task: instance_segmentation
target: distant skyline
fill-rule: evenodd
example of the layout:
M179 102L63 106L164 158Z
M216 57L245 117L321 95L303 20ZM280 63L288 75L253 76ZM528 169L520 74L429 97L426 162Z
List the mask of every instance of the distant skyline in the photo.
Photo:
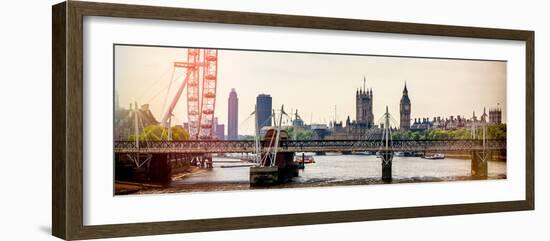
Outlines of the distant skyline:
M254 110L254 105L259 94L271 94L274 108L279 109L283 103L288 114L297 109L306 123L320 123L327 124L332 120L343 121L348 117L355 120L355 94L358 89L363 87L363 79L366 78L366 87L373 90L373 99L374 119L379 120L388 105L390 114L399 122L399 105L404 85L406 81L412 108L411 119L456 116L471 118L473 110L479 118L485 106L488 110L499 105L503 113L502 121L506 123L506 62L490 61L442 59L324 54L229 50L218 50L218 83L215 115L221 123L228 120L228 96L233 87L238 94L238 122L239 135L254 133L254 118L250 115ZM167 93L173 62L184 60L187 52L185 48L132 46L124 46L116 45L115 50L115 89L118 94L121 107L126 108L135 101L140 105L148 103L152 112L160 122L164 110L170 102L183 78L183 71L176 73L178 77ZM184 93L174 112L173 124L180 124L187 120L186 99Z

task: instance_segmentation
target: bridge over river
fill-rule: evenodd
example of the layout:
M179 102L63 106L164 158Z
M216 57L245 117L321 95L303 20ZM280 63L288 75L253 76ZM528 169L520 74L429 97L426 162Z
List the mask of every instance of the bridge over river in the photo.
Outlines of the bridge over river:
M218 153L255 153L255 141L249 141L202 140L190 140L188 141L145 141L141 142L129 141L114 141L114 150L115 154L134 153L151 154L155 153L178 154L195 154ZM407 152L418 151L433 152L456 151L506 150L506 139L490 140L466 139L460 140L391 140L391 150L395 152ZM278 148L278 152L362 152L366 151L375 152L384 149L385 143L381 140L281 140ZM266 153L268 144L263 141L260 143L261 151Z
M482 140L478 139L442 140L390 140L384 140L279 140L274 152L273 144L268 141L193 140L183 141L115 141L113 146L116 159L124 156L131 158L138 168L149 162L148 169L155 170L150 173L158 173L158 178L163 179L170 178L166 172L167 160L179 156L196 157L200 160L201 166L210 163L212 159L212 154L233 153L252 153L262 157L263 162L256 163L257 167L251 167L251 177L267 171L281 174L281 167L289 164L281 164L278 160L283 159L292 161L294 153L301 152L314 152L318 153L337 152L343 153L364 152L379 152L382 160L383 180L391 181L391 161L395 152L433 152L440 153L457 151L470 153L472 162L472 175L484 179L487 175L487 161L490 157L492 152L506 150L506 139L493 140L489 139ZM157 175L148 174L153 177Z

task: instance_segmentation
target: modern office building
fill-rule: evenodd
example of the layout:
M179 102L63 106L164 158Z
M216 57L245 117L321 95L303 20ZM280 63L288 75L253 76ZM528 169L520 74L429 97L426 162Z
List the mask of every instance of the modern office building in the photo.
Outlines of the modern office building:
M216 117L214 117L213 124L214 130L213 128L213 133L216 139L220 140L224 140L225 138L225 125L218 122L218 118Z
M270 95L266 94L261 94L257 96L256 101L257 117L258 125L258 130L262 129L262 127L269 126L273 125L272 124L272 98Z

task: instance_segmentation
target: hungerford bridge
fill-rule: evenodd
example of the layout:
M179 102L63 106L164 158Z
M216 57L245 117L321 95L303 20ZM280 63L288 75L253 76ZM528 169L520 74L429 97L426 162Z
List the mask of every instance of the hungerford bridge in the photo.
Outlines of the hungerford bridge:
M471 156L471 171L472 177L482 179L487 178L488 172L488 162L492 151L506 150L506 139L492 140L464 139L462 140L393 140L388 144L383 140L280 140L277 150L279 156L301 152L315 152L319 153L332 152L350 153L355 152L376 152L380 154L382 161L382 181L391 182L392 176L392 161L394 152L435 152L456 151L469 152ZM267 141L261 141L259 151L256 147L256 141L191 140L190 140L188 141L149 141L145 142L123 141L115 141L114 146L115 156L126 155L149 156L150 163L167 160L169 156L207 156L218 153L251 153L261 156L268 156L272 149ZM256 165L255 170L262 168L276 172L277 165L274 161L272 164L267 164ZM158 178L167 180L168 176L164 174ZM253 184L252 177L253 168L251 168L251 184Z
M114 150L116 154L131 153L136 153L149 154L156 153L179 154L236 153L255 153L255 141L201 140L190 140L188 141L145 141L137 143L134 141L115 141L114 146ZM466 139L454 140L392 140L391 145L394 152L432 152L457 151L506 150L506 139L492 140ZM278 152L340 152L344 153L357 152L377 152L384 148L384 144L383 140L281 140L279 143ZM262 141L260 146L267 146L267 141ZM268 148L264 148L263 152L266 152Z

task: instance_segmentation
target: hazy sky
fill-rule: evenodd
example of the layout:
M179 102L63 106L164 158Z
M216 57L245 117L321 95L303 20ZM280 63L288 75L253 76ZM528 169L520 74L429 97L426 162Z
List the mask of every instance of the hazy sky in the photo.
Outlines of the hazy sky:
M218 58L218 76L217 97L215 114L223 124L227 124L228 97L231 88L235 88L239 99L239 134L253 134L254 122L250 114L253 110L257 94L261 93L270 94L273 99L273 107L279 109L283 103L287 112L297 109L306 123L327 123L335 118L335 105L337 120L342 121L349 115L351 119L355 120L355 94L357 89L363 87L363 77L366 77L366 88L372 88L374 96L374 112L375 120L380 119L387 105L393 118L399 121L399 103L404 85L406 81L412 106L412 118L459 115L470 118L474 110L479 118L484 108L496 107L498 102L503 110L503 121L506 122L506 63L495 61L452 60L438 59L341 55L269 52L260 51L220 50ZM171 77L173 62L186 60L187 52L186 48L172 48L125 46L115 46L115 88L118 93L121 106L127 108L131 102L137 101L139 105L148 103L158 120L162 118L165 99L168 106L183 78L184 71L176 71L176 78L167 94ZM185 91L174 112L175 118L172 123L179 124L187 120Z

